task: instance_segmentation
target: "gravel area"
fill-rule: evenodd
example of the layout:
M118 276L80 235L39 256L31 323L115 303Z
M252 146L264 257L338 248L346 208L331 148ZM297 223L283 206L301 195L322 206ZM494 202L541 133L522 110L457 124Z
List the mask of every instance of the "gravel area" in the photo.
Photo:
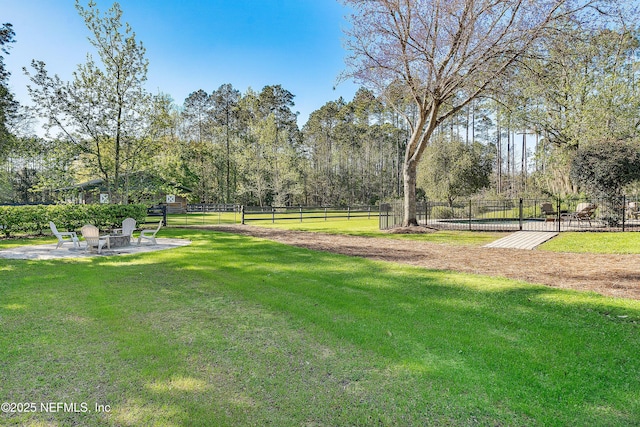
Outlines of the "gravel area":
M571 253L560 253L532 250L503 249L450 245L392 239L325 234L313 232L290 231L243 225L229 226L215 226L210 229L262 238L296 246L317 250L423 267L428 269L447 270L515 279L554 287L596 292L607 296L640 299L640 255L579 254Z

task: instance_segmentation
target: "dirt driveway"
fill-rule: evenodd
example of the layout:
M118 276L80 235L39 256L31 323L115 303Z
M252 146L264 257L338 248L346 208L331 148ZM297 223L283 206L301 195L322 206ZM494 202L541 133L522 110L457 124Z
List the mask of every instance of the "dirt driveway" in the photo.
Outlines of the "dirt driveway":
M594 291L604 295L636 299L640 300L640 255L615 255L560 253L531 250L500 249L450 245L391 239L339 235L271 229L244 225L214 226L216 230L264 238L295 246L373 259L413 265L431 269L448 270L517 279L555 287Z

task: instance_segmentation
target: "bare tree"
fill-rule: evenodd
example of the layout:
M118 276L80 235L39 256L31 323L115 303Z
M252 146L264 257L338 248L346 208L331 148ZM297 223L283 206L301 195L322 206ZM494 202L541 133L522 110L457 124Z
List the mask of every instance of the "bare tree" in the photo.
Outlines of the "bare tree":
M436 128L475 99L488 92L540 38L549 35L549 29L558 29L562 20L575 18L577 12L584 12L599 0L397 0L343 0L346 5L352 6L351 28L346 31L348 37L346 45L350 53L346 61L348 69L344 76L351 78L384 96L392 106L395 100L410 100L416 108L408 110L404 103L398 105L397 111L403 115L412 130L406 149L403 168L404 190L404 226L416 225L416 168Z

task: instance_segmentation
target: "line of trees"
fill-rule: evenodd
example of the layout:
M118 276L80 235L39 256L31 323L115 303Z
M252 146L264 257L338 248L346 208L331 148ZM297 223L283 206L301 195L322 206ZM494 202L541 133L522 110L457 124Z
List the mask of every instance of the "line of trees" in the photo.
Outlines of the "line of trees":
M409 195L414 200L423 196L449 200L479 192L502 196L573 193L591 187L571 172L585 147L625 140L625 150L637 149L640 129L639 47L640 33L631 13L621 25L615 25L610 15L587 28L574 17L589 7L587 3L574 4L568 14L568 2L549 2L551 9L543 11L523 7L524 16L514 15L512 0L493 2L486 7L499 7L503 18L494 23L497 39L482 37L479 28L466 32L470 25L491 24L495 10L464 9L465 2L450 2L438 12L415 0L405 2L408 11L395 2L381 1L358 3L366 16L351 33L351 74L369 88L360 89L352 100L334 99L312 113L302 128L298 126L293 94L279 84L241 91L226 83L211 91L196 89L179 105L168 94L147 92L144 85L149 66L144 47L128 24L122 24L122 11L117 3L103 14L92 1L85 7L76 2L79 14L84 18L98 56L79 65L70 82L50 75L44 63L35 60L26 72L31 79L30 91L35 107L32 113L46 119L47 137L37 138L21 130L27 121L8 90L8 75L0 58L0 202L30 202L54 199L58 189L99 178L115 202L137 202L158 191L185 194L192 202L268 205L333 205L368 204ZM422 57L434 61L425 69L419 62L407 61L402 72L403 56L391 58L391 44L375 44L374 31L382 31L389 26L411 46L421 41ZM423 25L441 19L451 26L446 37L458 34L459 51L422 31L434 30ZM5 55L16 37L10 23L0 28L0 47ZM374 74L374 66L358 55L368 55L387 71ZM504 16L512 16L522 27L505 25ZM414 22L403 20L407 16L422 18ZM628 170L624 182L634 183Z
M236 203L281 206L295 204L316 205L357 204L373 204L382 199L398 196L399 159L402 154L404 140L403 131L385 122L385 112L379 102L367 90L360 90L350 103L341 99L329 102L313 113L302 129L297 126L297 115L292 111L294 95L279 85L268 85L259 92L248 89L242 93L227 83L210 93L200 89L190 94L180 108L172 108L168 115L173 119L163 142L164 149L156 161L167 178L193 190L191 197L196 201L206 203Z

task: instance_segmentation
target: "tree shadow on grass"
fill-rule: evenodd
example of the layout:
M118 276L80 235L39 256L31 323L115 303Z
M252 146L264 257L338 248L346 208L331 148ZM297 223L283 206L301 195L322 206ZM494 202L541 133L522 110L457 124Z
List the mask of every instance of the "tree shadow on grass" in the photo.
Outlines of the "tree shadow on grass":
M525 400L550 421L557 420L568 402L583 408L572 415L582 417L587 423L594 414L589 408L601 406L600 415L618 413L621 421L634 419L639 407L625 390L640 390L639 378L632 374L640 365L632 360L639 342L637 330L640 308L635 302L609 299L593 294L554 289L515 281L454 273L438 272L354 259L321 252L294 251L287 256L274 256L274 244L262 242L252 247L247 255L253 264L255 283L261 285L244 287L241 292L263 305L296 316L357 346L402 366L423 366L425 371L446 373L454 383L464 378L478 384L483 392L491 391L496 401L506 395L527 396ZM297 270L303 273L304 280L291 280L287 272Z
M2 301L27 307L18 311L0 307L6 338L2 344L3 384L19 384L6 389L14 397L51 399L68 396L96 400L113 406L111 414L40 414L37 418L93 424L137 425L144 424L189 425L276 423L280 425L321 424L467 424L472 423L522 425L547 424L629 424L638 419L639 363L637 359L639 306L635 302L607 299L596 295L560 290L508 280L422 269L296 248L253 238L217 233L187 233L195 244L178 252L136 256L131 263L116 263L103 258L82 264L85 271L82 281L65 280L79 265L46 262L16 264L18 279L0 288ZM23 375L19 369L26 365L36 367ZM38 350L23 352L29 345Z

